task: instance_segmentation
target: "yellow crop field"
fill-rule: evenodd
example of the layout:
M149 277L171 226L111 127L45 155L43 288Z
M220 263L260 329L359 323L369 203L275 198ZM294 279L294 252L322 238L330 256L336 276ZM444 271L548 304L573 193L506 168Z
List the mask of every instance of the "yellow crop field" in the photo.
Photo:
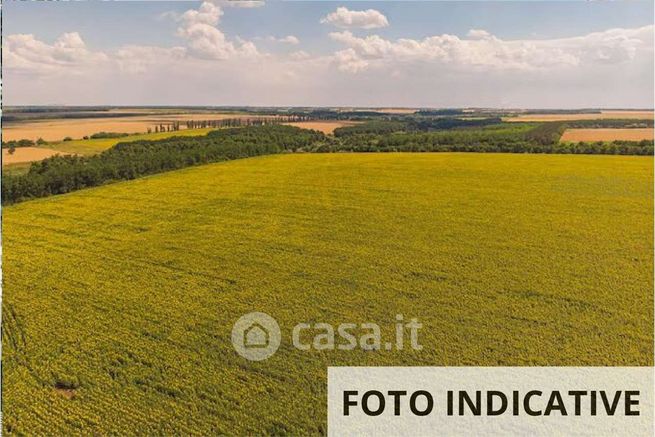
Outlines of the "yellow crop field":
M579 113L527 114L520 114L514 117L503 117L503 121L534 122L563 121L586 120L619 119L653 119L654 115L653 111L627 111L602 111L599 113L587 113L583 112Z
M297 122L283 123L286 125L294 126L305 129L309 129L316 130L322 132L326 134L332 134L336 128L347 126L350 126L358 124L357 122L347 121L305 121L303 122Z
M183 123L190 120L220 120L236 118L252 118L252 115L242 115L230 113L187 113L183 114L151 114L140 116L110 117L103 118L59 119L13 122L4 123L2 135L4 141L27 139L35 141L39 138L49 141L60 141L67 137L78 139L98 132L139 133L146 133L148 128L154 129L154 127L160 124L168 125L177 122Z
M331 365L466 365L653 365L653 159L648 157L610 156L449 153L295 154L268 156L200 166L3 207L3 431L39 435L118 435L317 434L326 432L326 368ZM376 323L389 335L397 314L417 318L424 326L418 338L423 350L297 350L290 343L290 331L297 322ZM243 313L263 310L279 321L283 336L280 350L264 362L247 361L235 352L230 341L231 326Z
M653 128L594 128L590 129L566 129L560 139L561 142L597 141L612 141L617 140L630 141L653 140Z
M14 154L9 154L8 149L2 149L3 156L2 167L3 174L12 174L16 175L26 173L29 169L31 162L42 160L56 154L94 155L110 148L121 142L126 142L146 140L158 140L168 138L175 136L196 136L205 135L213 129L211 128L202 128L198 129L187 129L178 131L131 135L118 138L108 138L65 141L53 143L48 143L43 146L29 147L20 147L16 148Z
M84 139L52 143L48 143L45 147L67 153L86 155L93 155L110 148L119 143L144 140L158 140L168 138L175 136L194 136L205 135L213 129L211 128L204 128L200 129L187 129L178 131L131 135L118 138Z
M45 148L33 147L20 147L15 149L11 154L8 148L2 149L2 164L3 166L15 164L22 164L45 159L58 154L67 154L67 153L57 150Z

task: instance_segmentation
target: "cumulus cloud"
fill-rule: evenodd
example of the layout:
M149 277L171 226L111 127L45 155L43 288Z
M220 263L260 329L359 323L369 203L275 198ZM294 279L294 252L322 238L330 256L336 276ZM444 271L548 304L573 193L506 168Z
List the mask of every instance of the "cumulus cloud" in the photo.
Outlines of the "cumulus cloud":
M218 6L210 2L203 2L198 9L189 9L180 16L179 20L189 25L204 24L211 26L217 25L223 13L222 9Z
M252 60L261 56L254 43L236 38L233 42L217 27L223 14L222 9L214 3L204 2L196 9L190 9L181 14L164 14L159 17L172 19L179 23L176 34L184 40L184 46L165 47L145 46L136 44L126 45L107 52L90 50L78 32L64 33L53 42L49 43L38 39L32 34L14 34L3 37L3 68L10 70L19 70L25 73L46 75L58 73L82 75L95 73L102 68L110 69L117 68L120 72L138 74L144 73L154 66L163 67L181 61L188 62L192 59L207 60L220 60L233 59ZM299 42L296 37L290 35L279 40L292 44Z
M320 22L324 24L330 24L340 28L349 29L359 28L362 29L372 29L385 27L389 25L387 18L379 11L372 9L361 11L356 11L350 10L345 7L338 7L335 12L330 13L326 17L322 18Z
M301 42L300 41L296 36L290 35L286 35L288 36L279 39L278 41L284 43L295 45L297 45Z
M340 71L351 73L357 73L364 70L368 67L368 62L362 59L354 49L351 48L339 51L334 54L334 61Z
M261 0L210 0L214 3L216 3L222 6L228 7L247 8L256 8L261 7L265 5L265 1Z
M225 60L233 56L252 57L258 55L258 51L253 42L242 41L239 45L227 39L225 35L217 26L223 13L222 9L216 4L205 1L196 9L188 10L175 19L180 22L180 26L177 30L177 35L186 40L189 54L202 59Z
M296 61L305 60L311 57L310 56L306 51L302 50L297 50L299 51L292 52L289 56L290 59Z
M610 29L606 31L592 33L584 36L562 39L551 40L551 44L565 51L573 53L583 62L614 64L633 60L637 55L638 51L643 50L653 51L654 25L639 28L629 29L620 28Z
M300 44L300 41L296 36L292 35L288 35L284 37L280 37L270 36L264 38L260 38L260 39L264 39L266 41L274 43L281 43L293 45L297 45Z
M407 62L430 62L463 67L493 70L543 70L597 63L612 64L624 62L634 59L638 50L644 49L652 51L653 25L635 29L612 29L579 37L545 40L503 40L483 30L471 30L464 39L448 34L432 36L420 40L410 39L400 39L393 41L374 35L359 38L348 31L330 33L330 38L345 45L350 50L346 53L342 51L335 53L335 59L341 71L358 72L375 65L381 66Z
M206 24L199 23L197 24L183 26L178 29L177 35L186 39L190 53L198 57L206 59L224 60L235 54L236 50L234 44L226 39L225 35L221 31L214 27Z
M41 72L45 72L70 67L81 67L106 61L108 57L103 53L89 50L79 33L75 32L61 34L52 44L37 40L33 34L13 34L3 38L3 64L4 68Z
M492 37L492 35L488 32L484 30L478 29L471 29L467 34L467 36L471 39L477 40L478 39L484 39Z
M652 105L653 79L653 26L630 29L611 29L570 38L505 40L483 29L472 29L463 36L440 34L413 39L405 38L393 39L374 34L360 35L354 29L370 29L388 24L386 19L371 20L369 11L350 11L341 7L321 21L342 28L329 34L329 39L339 44L338 50L327 51L318 43L307 48L295 35L278 34L248 41L223 32L222 23L231 13L224 1L207 1L191 6L183 13L167 13L159 16L173 21L179 41L171 46L148 46L135 43L97 51L77 32L66 33L53 40L40 39L31 34L6 35L3 39L4 96L9 104L40 104L53 102L71 104L185 104L272 105L437 106L611 107ZM254 42L287 45L287 50L260 51ZM171 87L170 83L185 83L184 87Z

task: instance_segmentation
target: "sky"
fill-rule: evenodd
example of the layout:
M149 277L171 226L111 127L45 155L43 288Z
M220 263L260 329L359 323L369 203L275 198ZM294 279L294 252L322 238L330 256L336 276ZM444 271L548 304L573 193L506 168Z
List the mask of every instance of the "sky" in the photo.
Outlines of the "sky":
M3 2L2 92L4 105L167 105L447 107L578 108L653 108L653 2L549 1L382 1L210 1L58 2Z

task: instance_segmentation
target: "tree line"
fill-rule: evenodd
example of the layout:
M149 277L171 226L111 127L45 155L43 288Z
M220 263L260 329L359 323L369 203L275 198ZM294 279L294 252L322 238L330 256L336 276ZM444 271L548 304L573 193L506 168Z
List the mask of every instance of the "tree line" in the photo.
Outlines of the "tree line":
M560 143L560 138L565 129L570 126L569 122L527 123L516 122L492 124L475 128L455 128L425 132L404 130L395 122L387 122L377 121L356 126L340 128L334 131L338 141L322 144L318 151L323 152L349 151L356 152L485 152L530 153L596 154L653 155L653 140L631 141Z
M653 140L631 141L560 143L559 139L567 124L562 122L538 123L501 123L475 127L462 127L432 131L407 131L407 125L376 121L364 124L365 128L346 135L327 136L317 131L276 124L228 128L213 131L203 136L172 137L159 140L144 140L120 143L100 154L88 157L78 156L56 156L32 164L28 172L22 175L2 175L2 203L9 204L28 199L64 193L113 181L125 180L195 165L254 156L288 152L475 152L645 155L653 155Z
M155 132L168 132L181 130L181 125L188 129L214 128L214 129L234 127L254 126L273 125L293 122L308 121L312 119L309 115L294 115L263 117L241 117L218 119L176 121L172 123L161 123L147 130L148 133Z
M2 181L2 204L10 204L29 199L71 192L79 189L101 185L112 181L129 180L143 176L196 165L261 155L296 151L326 139L323 133L289 126L277 125L216 130L204 136L186 137L175 137L154 141L137 141L119 144L97 155L87 157L74 155L63 156L59 155L33 163L26 174L16 176L4 175Z
M497 117L467 119L442 117L438 118L430 117L421 117L407 116L402 119L388 120L373 120L360 124L342 127L335 129L334 134L337 137L343 137L352 135L369 134L374 134L383 135L401 131L412 132L424 132L448 130L452 129L480 127L500 124L503 121Z
M628 141L563 143L555 142L544 144L521 136L487 135L435 135L431 133L401 133L385 137L377 135L361 135L343 138L339 141L327 142L320 145L313 151L318 152L465 152L492 153L535 153L558 154L600 154L623 155L654 155L653 140L643 140L638 142Z
M568 128L652 128L654 125L654 119L598 119L596 120L573 120L565 122Z

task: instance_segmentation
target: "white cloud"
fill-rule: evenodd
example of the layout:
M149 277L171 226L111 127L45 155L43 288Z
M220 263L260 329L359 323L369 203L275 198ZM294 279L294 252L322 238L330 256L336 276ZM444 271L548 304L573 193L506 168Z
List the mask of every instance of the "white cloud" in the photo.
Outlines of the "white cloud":
M293 52L289 55L290 59L296 61L305 60L311 57L310 56L307 52L306 52L302 50L298 50L298 51Z
M3 68L16 69L33 72L45 72L67 68L74 73L76 68L103 62L108 59L104 53L90 51L77 31L63 34L51 44L38 40L31 34L13 34L3 38Z
M354 49L350 48L343 50L339 51L334 54L334 61L340 71L351 73L357 73L364 70L368 67L368 62L364 61L357 53Z
M188 25L178 28L177 35L186 39L190 53L200 58L220 60L224 60L235 54L236 50L234 44L226 39L224 34L215 27L201 23Z
M180 26L177 30L177 35L185 39L189 50L189 54L202 59L225 60L235 56L253 57L259 55L256 46L251 42L241 42L239 46L228 40L223 32L217 26L223 13L222 9L216 4L204 1L198 9L189 9L176 19L180 22Z
M330 33L330 38L343 44L351 50L346 57L342 50L334 55L341 71L360 72L371 66L393 66L398 63L415 62L428 62L461 67L494 70L543 70L599 63L614 64L633 60L638 50L648 50L652 53L653 25L635 29L612 29L579 37L545 40L502 40L483 30L471 30L466 40L450 34L431 36L420 40L408 39L388 40L376 35L358 37L347 31Z
M335 12L330 13L325 17L321 19L321 23L333 25L337 27L346 29L353 28L370 29L386 27L390 24L387 19L383 14L376 10L370 9L363 11L354 11L350 10L345 7L338 7Z
M260 7L265 6L265 1L261 0L211 0L211 1L225 7L248 8L256 8Z
M295 36L291 35L287 35L287 36L278 40L280 42L281 42L294 45L298 45L300 42L300 40Z
M30 34L7 35L3 39L4 98L8 104L126 104L229 105L424 106L605 107L652 106L653 80L653 26L630 29L613 29L570 38L504 40L484 30L474 29L464 36L441 34L415 39L406 38L392 39L373 34L363 37L347 30L330 33L329 38L341 46L333 52L321 52L321 45L314 43L311 50L293 35L280 34L260 39L273 44L289 44L288 49L261 53L255 43L223 32L222 23L230 14L223 1L199 3L184 12L162 16L174 20L180 42L169 47L149 46L134 43L111 49L96 50L86 44L83 35L71 31L53 40L41 40ZM363 26L362 20L343 24L352 27ZM170 86L181 82L185 86Z
M217 25L223 13L222 9L218 6L210 2L203 2L198 9L190 9L183 13L178 19L188 25L203 24L213 26Z
M263 39L269 42L276 43L283 43L292 45L296 45L300 44L300 41L296 36L292 35L288 35L284 37L281 37L269 36L264 38L260 38L258 39Z
M66 74L84 75L95 74L102 68L111 70L115 68L122 73L143 74L153 67L162 68L172 63L189 62L193 59L208 60L223 60L230 59L253 60L261 55L253 42L237 39L230 41L217 26L223 14L222 8L212 3L204 2L196 9L190 9L181 14L164 14L159 17L171 18L180 23L176 34L184 40L185 46L166 47L146 46L135 44L126 45L107 52L90 50L79 33L75 32L64 33L51 44L37 39L32 34L14 34L3 38L3 67L7 70L18 70L31 75L40 75L61 73ZM297 42L292 35L281 39L288 43Z
M653 47L654 25L631 29L616 28L601 32L597 32L579 37L551 40L551 44L558 47L562 50L575 53L582 62L586 62L616 64L632 60L636 57L639 50L647 50L652 53Z
M486 39L492 37L492 35L488 32L484 30L476 29L471 29L467 34L467 36L471 39L477 40L480 39Z

